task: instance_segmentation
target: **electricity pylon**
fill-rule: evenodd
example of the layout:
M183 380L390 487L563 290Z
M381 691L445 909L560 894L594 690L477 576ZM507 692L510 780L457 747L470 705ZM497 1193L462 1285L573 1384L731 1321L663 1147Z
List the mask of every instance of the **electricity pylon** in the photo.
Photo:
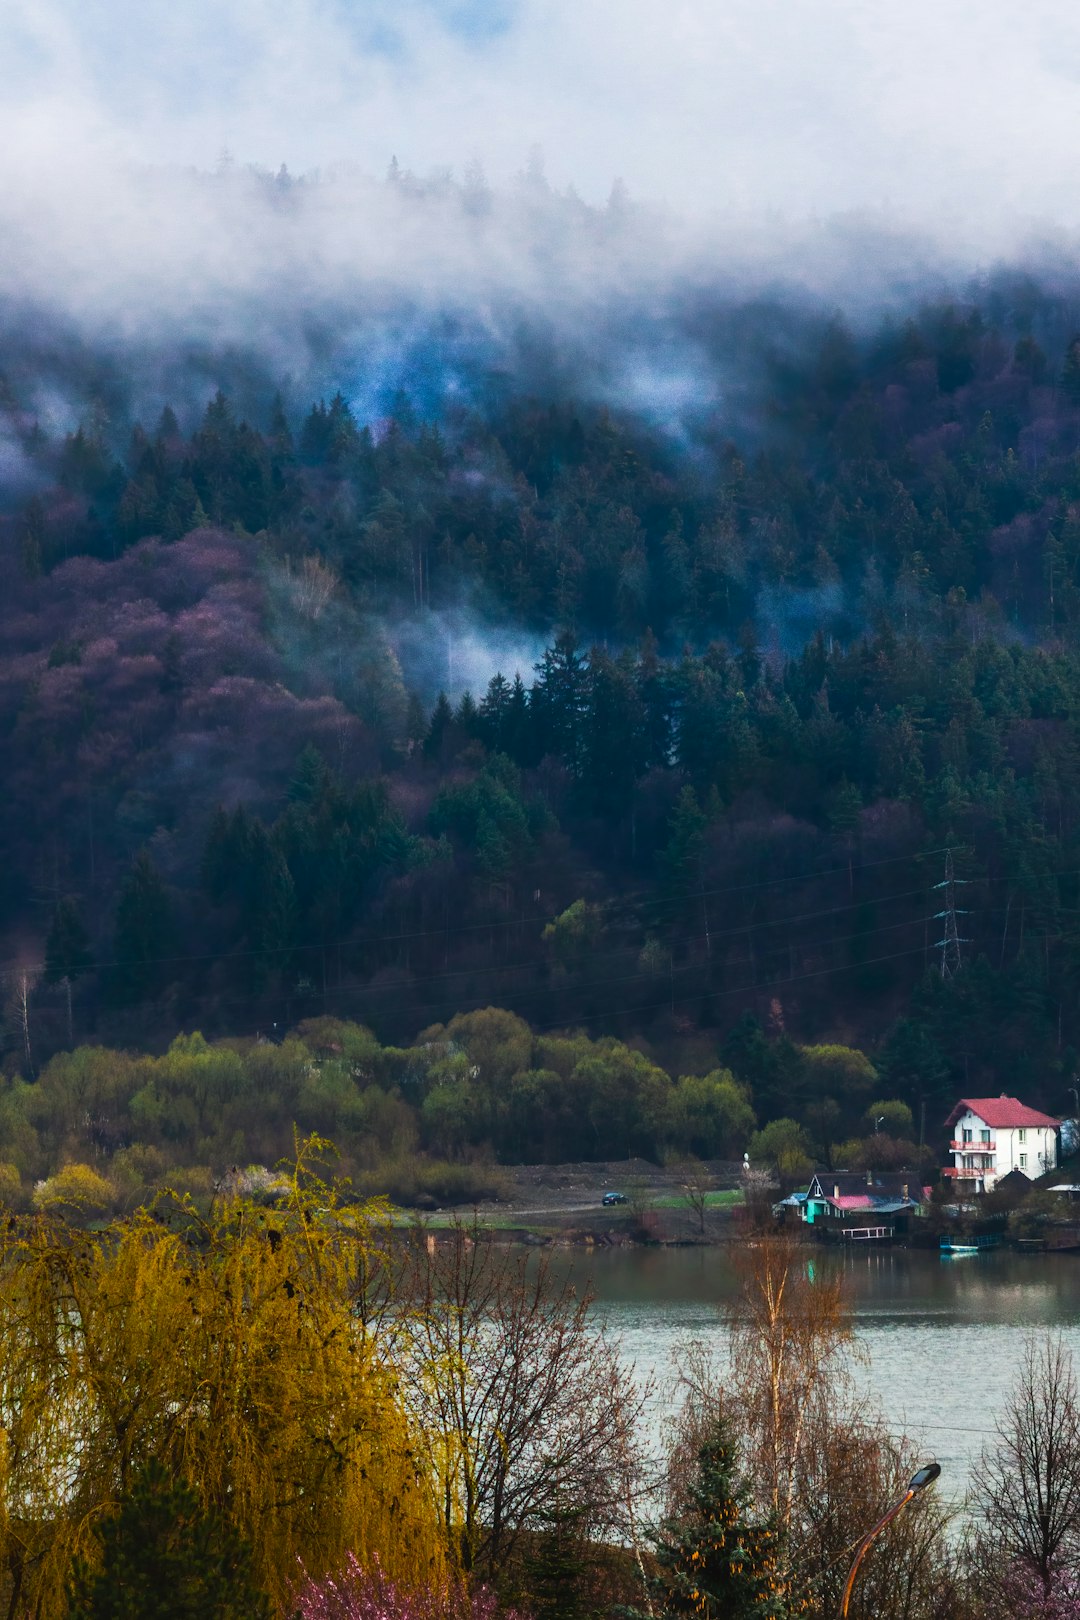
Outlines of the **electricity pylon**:
M951 979L962 967L961 944L970 942L969 938L959 935L958 917L970 913L956 905L956 887L969 881L955 878L952 850L946 851L945 878L933 887L943 891L944 909L935 914L935 920L943 920L943 937L936 943L941 952L940 972L943 979Z

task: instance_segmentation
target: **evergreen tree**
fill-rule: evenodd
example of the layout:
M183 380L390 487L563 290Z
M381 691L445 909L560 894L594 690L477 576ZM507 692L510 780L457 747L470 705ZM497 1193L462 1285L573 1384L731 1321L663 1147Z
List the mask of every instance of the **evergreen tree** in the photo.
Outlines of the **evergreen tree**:
M516 672L507 705L504 726L505 744L504 751L517 763L523 765L535 763L533 719L527 692L520 674Z
M326 416L327 455L332 463L341 463L355 453L359 445L359 434L351 408L340 391L334 396Z
M569 1506L553 1509L540 1517L543 1527L537 1534L525 1559L524 1570L530 1613L538 1620L585 1620L595 1609L588 1601L587 1584L589 1569L587 1537L583 1528L583 1510Z
M63 981L72 982L93 965L90 939L81 917L77 903L72 897L65 897L59 901L54 911L45 949L45 980L49 985Z
M20 529L20 547L22 570L27 579L37 579L43 571L45 562L46 530L44 508L39 497L33 496L28 502L23 514Z
M643 774L647 747L644 731L644 718L636 687L634 665L627 656L614 661L606 652L594 648L589 657L586 711L579 726L583 735L583 777L588 799L611 824L623 816L632 800L636 779Z
M582 720L586 706L587 671L573 635L565 632L559 635L536 668L537 678L532 688L531 709L540 755L551 753L563 759L575 772L582 762Z
M231 1528L203 1510L189 1484L168 1474L161 1464L153 1460L144 1467L115 1513L104 1522L100 1531L101 1563L96 1567L77 1559L70 1584L66 1620L272 1620L270 1600L254 1584L249 1550Z
M156 993L167 979L168 965L166 959L174 948L174 927L173 910L163 881L145 848L137 857L122 887L117 905L112 986L115 999L122 1004L132 1004Z
M702 882L702 863L705 852L705 837L708 821L692 786L685 786L682 791L672 813L669 825L669 840L661 858L671 898L683 898L698 890Z
M749 1487L739 1478L737 1449L727 1425L720 1419L699 1451L684 1510L663 1522L655 1539L656 1569L649 1582L654 1620L676 1620L683 1616L701 1620L785 1620L791 1612L780 1567L781 1540L777 1529L767 1522L752 1523ZM643 1612L631 1610L632 1620L647 1620Z
M949 1095L949 1064L930 1028L917 1016L899 1018L888 1034L877 1062L878 1070L890 1093L918 1108L928 1099L939 1100ZM941 982L939 973L933 976L932 989L937 992ZM924 993L921 1001L928 1002L930 998Z
M455 717L456 723L462 734L468 738L482 738L483 730L477 706L470 692L466 690L461 698Z
M159 443L178 440L181 436L179 424L172 407L167 404L163 409L158 425L156 436Z
M1080 403L1080 336L1072 338L1066 349L1062 375L1062 388L1070 402L1075 405Z
M289 785L288 795L291 802L307 805L313 804L321 798L330 784L331 773L320 751L310 743L300 753L293 778Z
M284 402L280 393L275 396L271 413L268 441L271 449L275 456L280 459L291 458L294 448L292 432L285 411Z
M720 1052L722 1064L750 1089L759 1117L767 1119L784 1113L790 1106L790 1100L798 1082L801 1066L798 1052L784 1035L770 1042L754 1012L746 1010L728 1033Z
M451 751L456 735L453 709L445 692L440 691L432 715L428 733L423 743L423 754L426 759L439 760L445 751Z
M478 734L492 751L506 751L506 726L511 697L511 685L500 672L493 676L478 711Z

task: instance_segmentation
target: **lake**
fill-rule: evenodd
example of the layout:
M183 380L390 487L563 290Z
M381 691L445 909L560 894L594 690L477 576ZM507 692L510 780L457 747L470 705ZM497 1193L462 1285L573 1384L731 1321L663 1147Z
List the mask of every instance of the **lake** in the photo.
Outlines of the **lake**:
M964 1494L971 1462L994 1433L995 1414L1013 1382L1026 1335L1033 1330L1059 1329L1073 1353L1080 1376L1080 1256L1017 1255L1006 1251L945 1260L932 1252L886 1249L844 1255L815 1246L806 1250L806 1262L816 1267L841 1265L847 1276L857 1332L867 1359L855 1367L856 1375L878 1399L889 1429L917 1441L922 1457L942 1463L942 1486L955 1501ZM675 1402L671 1355L681 1340L720 1332L717 1310L736 1291L730 1255L724 1248L633 1249L563 1251L552 1259L577 1279L592 1278L598 1311L627 1360L658 1379L659 1392L653 1417L657 1430Z

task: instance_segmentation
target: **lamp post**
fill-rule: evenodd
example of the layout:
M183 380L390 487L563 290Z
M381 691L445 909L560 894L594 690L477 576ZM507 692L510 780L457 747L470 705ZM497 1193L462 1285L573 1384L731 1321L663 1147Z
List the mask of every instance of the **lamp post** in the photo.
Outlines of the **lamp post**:
M860 1566L873 1541L917 1494L937 1479L941 1471L940 1464L931 1463L918 1470L913 1476L903 1497L891 1507L888 1511L860 1542L845 1584L839 1610L839 1620L846 1620L849 1610L849 1604L856 1577Z

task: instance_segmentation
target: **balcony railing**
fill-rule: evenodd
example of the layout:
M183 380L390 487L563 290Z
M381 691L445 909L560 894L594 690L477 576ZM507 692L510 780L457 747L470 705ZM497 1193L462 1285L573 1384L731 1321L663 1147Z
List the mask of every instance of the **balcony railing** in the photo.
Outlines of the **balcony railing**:
M967 1168L947 1166L942 1169L944 1177L953 1177L959 1179L976 1179L984 1176L994 1167L974 1168Z
M978 1142L950 1141L949 1146L949 1152L976 1153L988 1153L992 1154L996 1152L996 1139L989 1142Z

